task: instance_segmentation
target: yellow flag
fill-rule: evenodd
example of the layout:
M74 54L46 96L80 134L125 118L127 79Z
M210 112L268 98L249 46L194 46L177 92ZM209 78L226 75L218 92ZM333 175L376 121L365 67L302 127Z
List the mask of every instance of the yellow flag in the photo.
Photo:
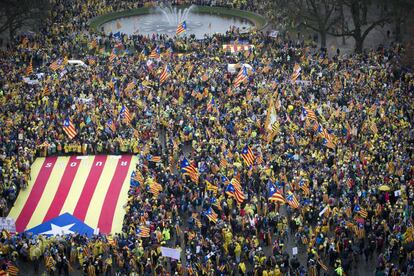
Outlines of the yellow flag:
M274 103L272 98L270 98L269 105L267 112L267 117L265 123L265 128L268 134L268 142L272 141L275 136L278 132L277 116L276 107L275 109Z

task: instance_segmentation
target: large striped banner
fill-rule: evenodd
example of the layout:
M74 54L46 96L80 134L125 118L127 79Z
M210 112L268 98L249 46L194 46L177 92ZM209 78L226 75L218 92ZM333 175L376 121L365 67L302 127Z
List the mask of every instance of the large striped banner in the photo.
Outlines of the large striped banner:
M223 50L228 52L235 53L245 51L247 51L254 48L256 46L252 45L248 44L249 45L239 44L223 44L222 46Z
M100 233L121 233L125 211L123 207L128 199L128 191L130 183L130 176L137 163L137 157L129 155L116 156L98 155L96 156L82 156L37 158L32 166L31 177L28 188L20 192L16 201L8 216L16 219L16 231L21 232L36 226L61 214L68 212L94 229L99 228Z

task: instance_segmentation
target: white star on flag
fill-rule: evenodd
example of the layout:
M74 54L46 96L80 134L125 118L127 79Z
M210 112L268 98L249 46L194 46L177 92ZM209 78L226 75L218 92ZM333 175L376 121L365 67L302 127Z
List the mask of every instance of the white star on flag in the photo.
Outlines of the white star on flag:
M70 230L71 227L75 225L75 223L70 224L65 226L58 226L52 223L51 224L51 230L41 233L39 234L50 235L58 235L73 234L74 232Z

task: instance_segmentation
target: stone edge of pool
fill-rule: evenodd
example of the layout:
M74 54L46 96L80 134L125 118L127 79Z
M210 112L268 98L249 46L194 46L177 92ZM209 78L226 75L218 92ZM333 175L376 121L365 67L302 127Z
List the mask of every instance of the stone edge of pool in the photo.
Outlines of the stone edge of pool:
M268 21L262 16L256 13L237 9L233 9L221 7L200 6L196 6L193 12L199 13L219 15L228 16L238 17L250 21L255 26L253 30L262 30L268 25ZM152 13L154 8L152 7L144 7L140 8L109 13L99 16L93 18L88 21L89 26L93 29L96 30L101 26L106 23L120 18L143 15Z

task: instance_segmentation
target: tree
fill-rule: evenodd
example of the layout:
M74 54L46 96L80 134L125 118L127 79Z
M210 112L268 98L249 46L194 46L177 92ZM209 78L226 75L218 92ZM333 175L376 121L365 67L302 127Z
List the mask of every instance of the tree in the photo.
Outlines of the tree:
M402 41L402 33L401 31L402 27L411 11L412 11L414 7L414 3L412 1L408 0L392 0L390 2L392 9L392 16L393 22L395 26L395 39L398 43Z
M336 12L337 10L337 2L332 0L295 0L297 1L292 1L293 3L292 9L296 9L298 18L301 20L301 25L305 26L305 27L318 32L321 38L321 48L325 48L326 46L327 35L329 30L336 24L340 21L340 14Z
M379 26L383 26L391 21L391 12L387 10L386 0L377 1L378 6L376 7L368 0L340 0L340 2L349 13L352 24L348 24L344 26L346 28L336 28L327 33L336 36L350 36L354 38L355 42L355 52L360 53L362 52L364 42L369 33L375 28Z
M402 62L405 66L414 66L414 9L411 9L411 12L408 17L405 23L407 27L406 33L406 37L404 45L405 47L405 53L403 57Z
M48 0L0 0L0 6L2 7L0 10L0 33L7 31L9 32L9 38L13 39L15 32L25 24L27 24L31 21L40 19L46 16L49 6Z

